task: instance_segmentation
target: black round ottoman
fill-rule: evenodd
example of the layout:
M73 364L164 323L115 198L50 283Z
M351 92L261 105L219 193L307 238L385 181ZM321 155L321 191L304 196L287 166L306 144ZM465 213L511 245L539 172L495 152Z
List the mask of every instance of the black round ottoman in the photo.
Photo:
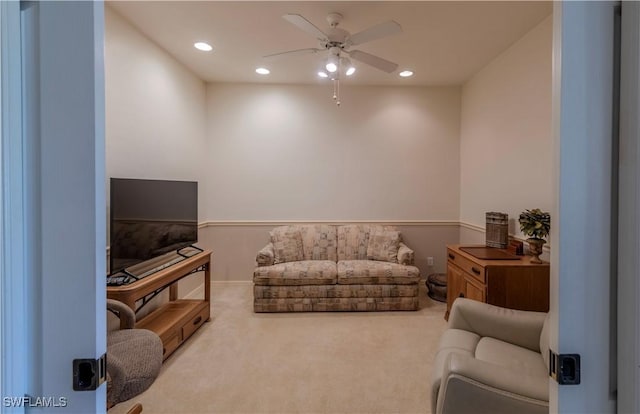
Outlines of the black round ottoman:
M447 275L443 273L433 273L428 276L426 281L426 285L428 289L428 296L433 299L440 302L446 302L447 298Z

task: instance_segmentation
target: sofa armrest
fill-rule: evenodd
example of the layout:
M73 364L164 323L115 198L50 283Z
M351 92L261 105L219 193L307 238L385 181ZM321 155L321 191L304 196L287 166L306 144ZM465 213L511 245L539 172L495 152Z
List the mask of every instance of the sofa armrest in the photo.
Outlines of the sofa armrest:
M270 242L257 253L256 261L258 266L269 266L274 264L275 256L274 247L272 243Z
M445 363L441 385L438 393L436 413L458 413L462 412L493 413L548 413L549 387L548 377L534 376L476 359L472 356L454 352L450 355Z
M414 265L414 251L404 244L405 243L400 242L397 257L399 264L406 265Z
M457 298L453 303L448 324L449 328L460 329L473 332L483 337L491 337L523 347L540 353L540 337L547 312L536 312L508 309L464 298Z

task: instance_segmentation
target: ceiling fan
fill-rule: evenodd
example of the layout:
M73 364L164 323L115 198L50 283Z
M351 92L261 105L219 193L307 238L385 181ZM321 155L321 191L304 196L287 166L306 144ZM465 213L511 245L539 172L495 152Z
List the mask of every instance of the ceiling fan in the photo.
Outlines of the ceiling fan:
M348 57L390 74L398 68L397 64L366 52L350 49L351 47L402 32L401 25L393 20L378 24L355 34L351 34L338 26L344 17L338 13L330 13L326 18L331 28L325 33L300 14L286 14L281 17L305 32L314 36L320 43L318 48L309 48L287 51L264 56L264 58L277 58L288 56L306 54L313 54L321 52L328 52L325 69L330 73L320 72L320 76L326 77L330 76L334 79L338 78L342 67L347 77L356 72Z

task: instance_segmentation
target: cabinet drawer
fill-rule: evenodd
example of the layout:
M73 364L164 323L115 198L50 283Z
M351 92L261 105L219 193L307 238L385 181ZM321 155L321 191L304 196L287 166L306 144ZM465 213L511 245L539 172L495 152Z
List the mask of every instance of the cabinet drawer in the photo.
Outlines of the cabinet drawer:
M486 280L485 275L485 268L482 266L469 260L458 253L448 249L448 261L455 264L460 268L466 273L470 275L481 283L485 283Z
M179 333L175 332L166 339L162 338L163 348L163 360L167 358L181 343L181 339Z
M182 330L182 334L183 340L187 338L201 326L209 317L209 309L210 308L206 307L201 310L187 322L183 325Z
M467 279L465 282L465 293L467 298L481 302L485 302L485 290L484 286L479 286L474 282Z

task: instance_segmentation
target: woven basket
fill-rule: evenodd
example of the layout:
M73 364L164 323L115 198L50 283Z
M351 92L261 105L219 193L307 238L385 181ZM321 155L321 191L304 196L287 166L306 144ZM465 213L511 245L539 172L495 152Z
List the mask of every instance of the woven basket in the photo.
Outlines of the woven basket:
M509 243L508 226L508 214L496 212L486 212L486 246L498 248L507 248Z

